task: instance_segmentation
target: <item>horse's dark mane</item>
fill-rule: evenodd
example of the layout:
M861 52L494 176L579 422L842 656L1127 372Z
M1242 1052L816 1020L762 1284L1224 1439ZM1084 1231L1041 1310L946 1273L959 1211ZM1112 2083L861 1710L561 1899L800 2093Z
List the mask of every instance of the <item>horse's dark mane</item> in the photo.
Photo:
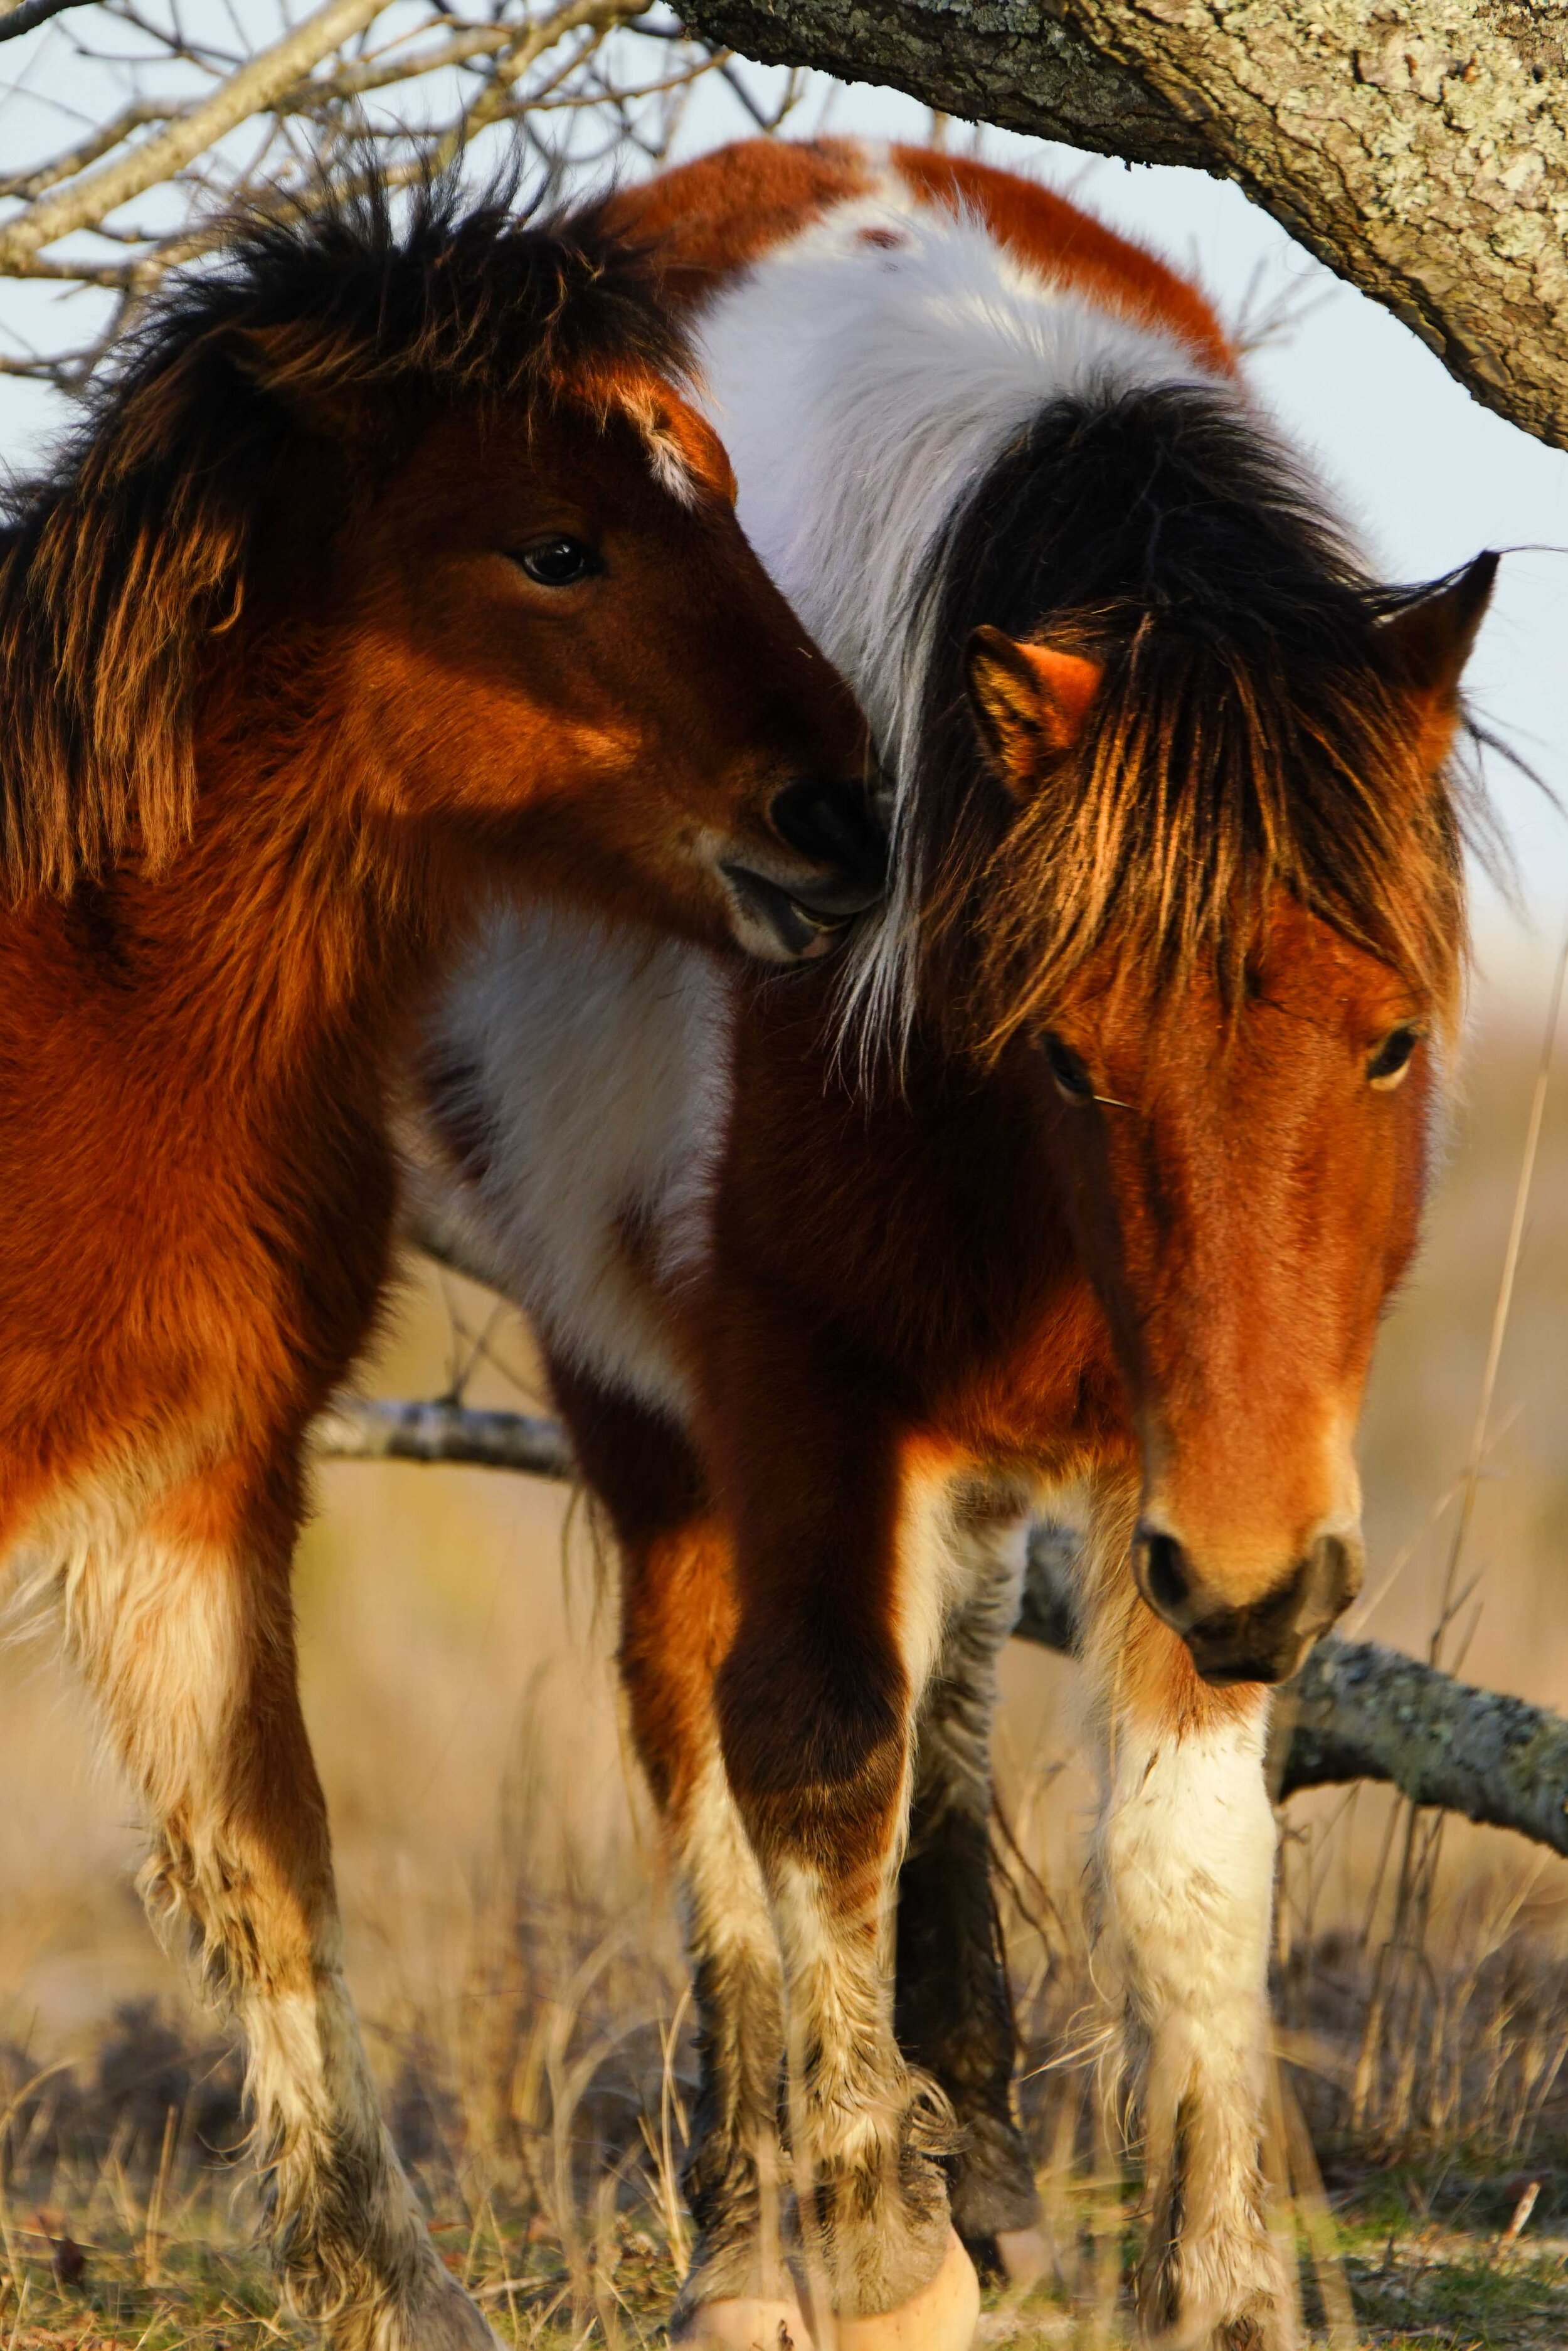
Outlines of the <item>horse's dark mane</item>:
M1461 786L1450 776L1432 789L1417 771L1412 716L1379 630L1407 596L1375 586L1292 462L1228 392L1168 386L1047 408L997 462L934 553L926 589L932 615L922 755L910 799L905 852L919 876L921 961L938 962L969 1040L992 1049L1046 1008L1053 994L1114 935L1121 964L1169 986L1207 967L1227 1001L1239 999L1263 910L1281 886L1448 1005L1456 987L1462 925ZM982 761L964 694L965 646L982 622L1096 659L1105 676L1082 741L1018 811Z
M350 443L362 462L392 448L437 403L458 397L549 402L577 393L604 402L615 378L685 380L689 347L659 298L653 263L606 227L600 210L517 223L502 193L472 204L449 179L417 188L396 211L381 190L311 198L237 217L214 264L181 276L156 300L88 393L85 413L44 475L0 493L0 896L69 888L79 875L104 872L131 846L155 867L190 830L194 792L188 705L204 640L235 606L256 517L264 510L284 452L303 429Z

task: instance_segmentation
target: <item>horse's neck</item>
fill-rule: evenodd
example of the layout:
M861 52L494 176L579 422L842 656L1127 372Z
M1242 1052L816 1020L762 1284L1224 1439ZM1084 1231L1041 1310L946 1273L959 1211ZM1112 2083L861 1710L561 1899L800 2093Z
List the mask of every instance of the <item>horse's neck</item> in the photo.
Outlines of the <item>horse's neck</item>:
M215 1073L232 1100L310 1086L314 1075L355 1061L369 1073L392 1051L415 998L455 934L455 893L443 890L438 865L408 851L393 829L357 811L352 776L312 773L304 755L281 763L260 730L256 739L202 746L195 834L164 874L123 885L110 895L108 948L145 1003L165 1050L195 1077Z

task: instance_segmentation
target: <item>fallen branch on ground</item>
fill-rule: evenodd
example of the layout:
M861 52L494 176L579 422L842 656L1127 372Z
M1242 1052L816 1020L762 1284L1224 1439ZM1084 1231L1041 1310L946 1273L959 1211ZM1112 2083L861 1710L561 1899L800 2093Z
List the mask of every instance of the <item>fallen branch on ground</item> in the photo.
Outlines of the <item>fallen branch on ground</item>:
M1568 1721L1523 1701L1476 1687L1377 1643L1343 1641L1331 1635L1320 1641L1298 1679L1281 1695L1271 1761L1280 1798L1313 1786L1364 1780L1389 1782L1417 1804L1456 1812L1473 1821L1508 1828L1568 1855ZM468 1407L453 1400L413 1403L343 1399L318 1423L318 1451L326 1458L422 1462L507 1469L565 1481L575 1475L570 1447L559 1425L544 1416ZM1031 1534L1029 1573L1016 1635L1067 1655L1075 1647L1074 1537L1060 1525L1040 1525Z

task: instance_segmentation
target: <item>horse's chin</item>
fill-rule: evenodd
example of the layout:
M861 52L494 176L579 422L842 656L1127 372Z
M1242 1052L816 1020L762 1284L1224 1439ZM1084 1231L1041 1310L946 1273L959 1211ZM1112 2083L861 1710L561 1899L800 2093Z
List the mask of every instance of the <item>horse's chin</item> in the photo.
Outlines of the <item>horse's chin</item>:
M841 946L856 914L864 909L838 903L845 893L838 889L824 889L821 903L815 903L752 869L727 862L720 868L730 902L732 932L739 946L757 959L780 965L819 960Z

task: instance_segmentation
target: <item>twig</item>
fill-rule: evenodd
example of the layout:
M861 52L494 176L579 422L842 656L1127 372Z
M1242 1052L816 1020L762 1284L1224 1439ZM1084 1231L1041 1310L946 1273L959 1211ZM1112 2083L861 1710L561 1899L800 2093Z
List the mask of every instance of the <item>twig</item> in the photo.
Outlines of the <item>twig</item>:
M1500 2253L1510 2250L1518 2241L1530 2219L1540 2193L1541 2181L1531 2180L1519 2199L1510 2221L1500 2238L1498 2250Z
M265 110L319 61L380 14L387 0L326 0L324 5L237 70L209 97L131 152L56 193L37 200L0 228L0 272L16 272L45 246L110 214L126 202L172 176L251 115Z
M20 37L66 10L89 4L89 0L0 0L0 42Z
M19 2305L25 2299L26 2281L11 2220L4 2178L0 2175L0 2242L3 2246L13 2287L17 2294ZM4 2133L0 2133L0 2161L4 2160Z
M450 1399L409 1403L342 1397L316 1424L317 1450L322 1458L358 1460L398 1460L507 1469L554 1479L570 1479L576 1473L569 1442L559 1424L543 1416L470 1408Z
M159 2165L146 2213L143 2249L143 2283L151 2289L160 2284L160 2230L179 2111L172 2104L167 2107Z
M1495 1386L1511 1311L1568 970L1568 935L1565 931L1551 992L1503 1265L1495 1306L1477 1416L1468 1462L1464 1492L1447 1564L1438 1618L1430 1640L1428 1657L1434 1667L1441 1665L1444 1638L1455 1610L1454 1590L1469 1531L1485 1455Z

